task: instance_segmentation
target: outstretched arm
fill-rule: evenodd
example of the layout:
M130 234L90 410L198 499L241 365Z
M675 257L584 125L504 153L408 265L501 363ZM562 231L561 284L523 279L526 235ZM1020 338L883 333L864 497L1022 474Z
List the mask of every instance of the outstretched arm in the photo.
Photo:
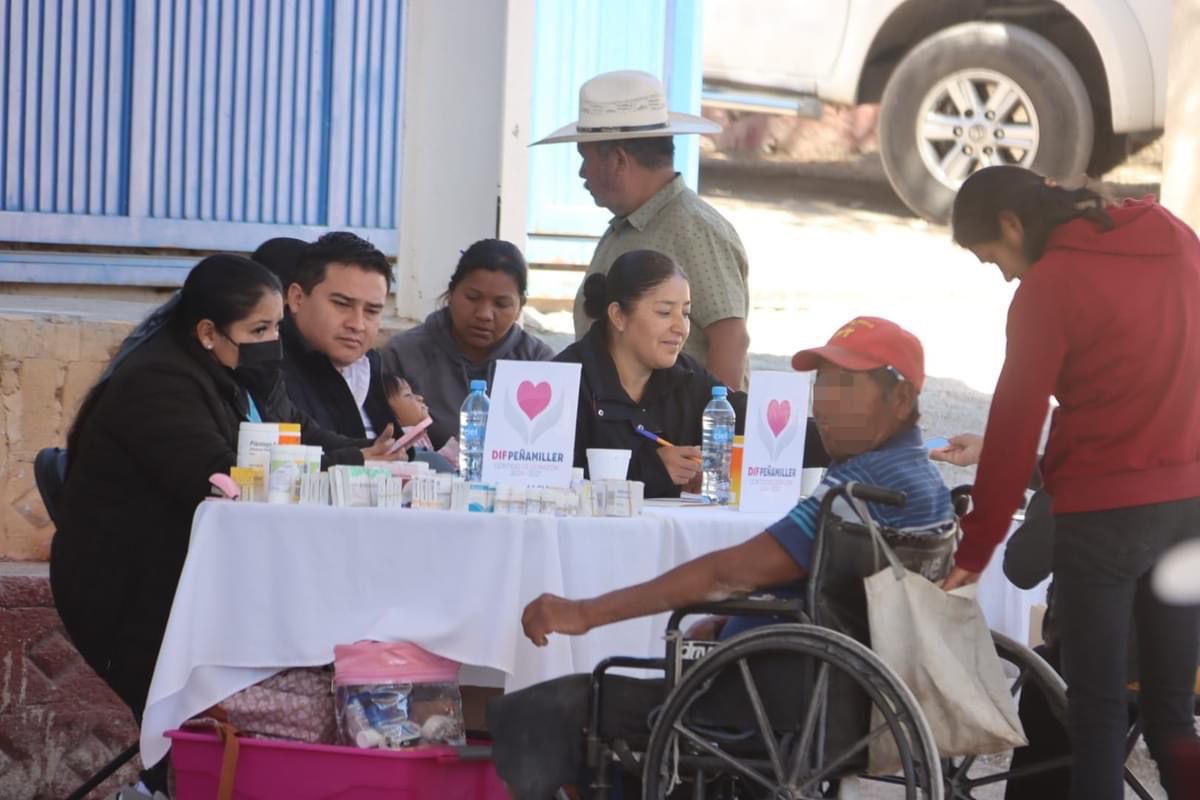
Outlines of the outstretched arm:
M945 462L960 467L966 467L978 464L983 449L983 437L977 434L965 433L950 437L948 446L929 451L930 460Z
M549 633L579 635L597 627L624 620L668 611L705 602L714 602L757 589L785 584L800 579L805 573L772 535L764 532L741 544L714 552L685 563L652 580L585 600L572 600L544 593L525 608L522 619L524 633L536 646L546 646Z

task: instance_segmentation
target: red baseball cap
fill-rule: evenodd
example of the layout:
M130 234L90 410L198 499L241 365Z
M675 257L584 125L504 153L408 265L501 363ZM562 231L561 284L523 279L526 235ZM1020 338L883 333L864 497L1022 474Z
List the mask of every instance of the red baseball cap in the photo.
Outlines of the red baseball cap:
M890 320L874 317L857 317L844 325L833 335L825 346L798 351L792 358L792 367L799 371L815 371L823 360L851 371L866 371L882 367L891 367L920 392L925 379L923 347L917 337Z

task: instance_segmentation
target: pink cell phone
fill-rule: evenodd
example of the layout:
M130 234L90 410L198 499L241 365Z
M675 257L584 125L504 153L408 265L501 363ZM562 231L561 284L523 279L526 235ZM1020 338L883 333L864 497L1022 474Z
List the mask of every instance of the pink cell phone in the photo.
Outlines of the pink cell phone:
M228 475L221 473L216 473L210 476L209 481L220 497L213 499L220 499L237 500L240 496L240 490L236 482Z
M431 425L433 421L431 417L426 417L425 419L405 432L393 445L386 454L391 455L407 447L413 441L417 438Z

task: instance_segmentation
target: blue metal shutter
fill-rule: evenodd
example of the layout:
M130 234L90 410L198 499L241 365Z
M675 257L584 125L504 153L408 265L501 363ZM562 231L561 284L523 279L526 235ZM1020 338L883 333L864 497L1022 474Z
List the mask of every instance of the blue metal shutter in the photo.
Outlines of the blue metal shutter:
M97 2L93 0L60 0L56 2L0 0L0 212L121 215L128 213L128 135L131 74L133 2Z
M270 236L286 235L313 238L329 228L356 230L391 254L396 250L404 4L388 0L127 0L0 0L0 101L0 188L0 238L25 242L179 248L249 250Z

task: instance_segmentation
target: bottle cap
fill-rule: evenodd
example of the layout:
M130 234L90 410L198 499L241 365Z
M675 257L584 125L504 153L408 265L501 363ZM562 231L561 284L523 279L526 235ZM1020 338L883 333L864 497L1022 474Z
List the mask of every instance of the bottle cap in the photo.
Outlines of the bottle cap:
M300 445L302 440L301 435L301 427L299 423L278 423L278 443L281 445Z
M470 383L470 391L475 392L475 391L486 392L487 388L487 382L484 380L472 380Z
M717 398L722 398L727 396L727 387L722 385L712 386L712 397Z

